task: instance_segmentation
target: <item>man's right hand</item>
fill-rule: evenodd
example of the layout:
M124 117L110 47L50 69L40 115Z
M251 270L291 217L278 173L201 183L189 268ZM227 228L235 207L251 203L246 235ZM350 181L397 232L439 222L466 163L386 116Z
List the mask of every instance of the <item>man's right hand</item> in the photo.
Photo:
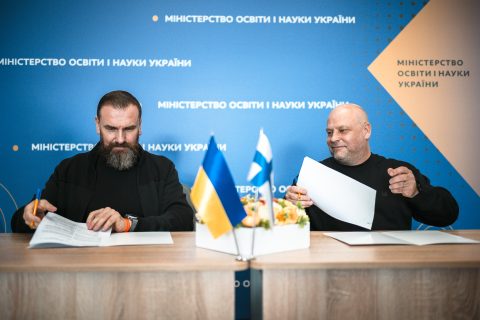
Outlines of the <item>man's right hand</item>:
M313 201L311 199L308 195L306 189L298 186L289 186L286 193L285 198L291 202L296 205L299 201L303 208L307 208L313 205Z
M127 232L130 230L125 230L126 224L125 220L118 211L109 207L98 209L89 213L86 223L89 230L97 231L101 230L106 231L112 227L112 231L119 232Z
M38 205L35 217L33 214L34 204L35 200L31 202L25 206L23 214L23 218L26 224L32 229L36 229L43 218L46 212L54 212L58 209L51 204L45 199L40 199Z

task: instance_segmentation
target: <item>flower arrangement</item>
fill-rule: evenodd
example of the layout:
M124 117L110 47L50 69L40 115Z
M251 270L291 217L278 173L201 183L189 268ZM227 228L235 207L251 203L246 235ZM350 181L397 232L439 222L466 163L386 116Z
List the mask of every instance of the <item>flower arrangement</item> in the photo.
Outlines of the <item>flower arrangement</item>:
M276 228L272 228L266 201L262 198L256 199L249 195L241 198L241 202L247 215L241 222L237 224L232 232L228 232L217 238L213 237L208 227L202 219L202 218L197 212L196 237L196 246L199 247L236 255L242 257L253 257L267 254L308 248L310 244L309 218L304 209L300 204L295 205L288 201L283 199L274 199L273 203L274 219L273 223Z
M297 224L303 228L309 221L309 218L301 204L294 205L289 200L274 198L273 203L273 208L275 221L275 225ZM250 227L259 226L268 229L270 228L270 221L268 218L269 212L268 212L265 200L261 198L256 201L252 196L248 195L240 199L248 216L241 221L241 226L246 227Z

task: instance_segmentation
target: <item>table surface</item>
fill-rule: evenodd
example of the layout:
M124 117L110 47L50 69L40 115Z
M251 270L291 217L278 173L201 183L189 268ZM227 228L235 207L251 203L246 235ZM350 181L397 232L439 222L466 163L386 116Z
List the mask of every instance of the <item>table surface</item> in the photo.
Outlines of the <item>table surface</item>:
M260 256L251 261L250 265L252 269L264 270L273 269L328 269L399 268L415 268L436 267L443 268L456 267L463 268L467 267L480 268L480 244L441 244L420 246L412 245L386 245L350 246L325 235L321 232L311 232L311 239L310 248L306 249ZM459 230L457 231L448 231L448 233L480 241L480 230Z
M108 247L79 247L28 249L28 244L31 238L31 234L0 234L0 272L73 272L108 271L121 272L144 271L239 271L248 269L248 263L235 260L235 256L195 247L195 232L172 232L173 245L112 246Z
M444 244L420 246L404 245L351 246L329 237L320 232L311 232L311 248L260 256L248 262L235 261L235 256L195 247L195 232L172 232L173 245L114 246L110 247L56 248L28 249L28 244L32 235L24 234L0 234L0 272L54 272L59 271L70 272L107 271L129 272L134 271L217 271L224 270L239 271L249 269L323 269L336 268L340 269L375 268L462 267L480 267L480 244ZM480 230L457 230L449 233L480 241Z

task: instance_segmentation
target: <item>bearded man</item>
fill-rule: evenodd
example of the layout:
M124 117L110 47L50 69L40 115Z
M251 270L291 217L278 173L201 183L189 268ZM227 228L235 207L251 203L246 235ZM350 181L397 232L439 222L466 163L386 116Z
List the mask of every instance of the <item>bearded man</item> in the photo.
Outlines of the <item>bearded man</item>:
M55 212L73 221L86 223L88 228L95 231L111 229L115 232L148 231L193 231L193 212L187 202L174 165L169 159L146 152L139 144L139 137L141 133L141 105L135 97L126 91L112 91L101 98L97 107L96 130L100 137L100 141L91 151L79 154L64 160L58 165L46 184L39 202L36 215L33 214L34 201L17 210L12 218L11 224L13 232L34 232L46 212Z

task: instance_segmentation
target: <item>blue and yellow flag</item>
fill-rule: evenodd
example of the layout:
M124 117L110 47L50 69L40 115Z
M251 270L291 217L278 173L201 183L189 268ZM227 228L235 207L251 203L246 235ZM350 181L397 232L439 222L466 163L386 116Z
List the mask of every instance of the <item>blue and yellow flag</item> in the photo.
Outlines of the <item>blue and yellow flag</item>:
M246 213L240 200L231 174L226 163L224 156L218 148L213 136L212 136L202 165L199 170L192 189L191 196L192 201L196 208L198 213L202 218L214 238L218 237L229 231L246 217Z

